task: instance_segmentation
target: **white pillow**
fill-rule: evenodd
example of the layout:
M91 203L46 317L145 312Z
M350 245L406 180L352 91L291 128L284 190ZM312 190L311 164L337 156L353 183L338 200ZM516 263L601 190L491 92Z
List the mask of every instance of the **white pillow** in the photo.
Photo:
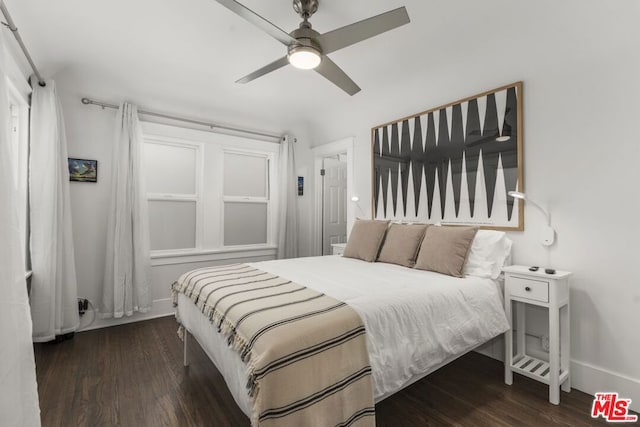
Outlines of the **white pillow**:
M490 230L478 230L470 248L465 266L464 265L463 274L479 277L497 279L501 272L501 269L510 255L512 245L512 241L507 237L505 232Z

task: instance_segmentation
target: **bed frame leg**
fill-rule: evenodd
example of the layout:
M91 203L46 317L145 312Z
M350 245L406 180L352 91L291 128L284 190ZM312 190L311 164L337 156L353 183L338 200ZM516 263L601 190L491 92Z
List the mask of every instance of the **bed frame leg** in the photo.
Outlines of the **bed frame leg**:
M185 328L184 332L183 343L183 366L185 367L189 366L188 351L188 341L189 333Z

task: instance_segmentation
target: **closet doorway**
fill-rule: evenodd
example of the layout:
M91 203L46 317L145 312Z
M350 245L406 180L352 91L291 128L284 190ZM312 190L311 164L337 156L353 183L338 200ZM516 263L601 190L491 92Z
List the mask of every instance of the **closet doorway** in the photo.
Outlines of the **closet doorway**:
M343 243L347 241L349 227L353 220L353 210L349 202L353 187L353 137L343 139L313 148L315 168L314 172L315 190L315 229L313 235L313 254L318 255L330 255L332 251L331 243Z

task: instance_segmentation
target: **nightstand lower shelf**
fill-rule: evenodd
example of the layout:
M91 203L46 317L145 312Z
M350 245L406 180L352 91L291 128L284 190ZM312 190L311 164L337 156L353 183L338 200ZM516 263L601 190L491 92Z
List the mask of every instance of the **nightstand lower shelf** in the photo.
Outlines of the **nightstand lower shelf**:
M548 362L528 355L515 356L513 363L511 365L511 369L515 372L546 384L550 385L550 366ZM569 372L561 369L559 377L559 383L561 384L568 378Z

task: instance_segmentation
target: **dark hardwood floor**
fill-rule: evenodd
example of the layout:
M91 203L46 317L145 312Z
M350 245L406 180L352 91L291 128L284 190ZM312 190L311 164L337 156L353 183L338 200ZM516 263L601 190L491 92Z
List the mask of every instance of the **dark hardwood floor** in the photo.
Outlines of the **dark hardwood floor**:
M194 340L190 340L190 367L182 367L182 344L176 335L177 325L173 316L153 320L76 334L73 339L55 344L36 344L35 349L42 421L44 426L249 426L249 421L235 404L220 374ZM592 420L589 415L593 397L575 390L568 394L562 393L559 407L547 402L547 386L514 374L514 386L506 386L503 381L503 367L500 362L472 352L377 405L377 426L577 426L607 424L602 420Z

